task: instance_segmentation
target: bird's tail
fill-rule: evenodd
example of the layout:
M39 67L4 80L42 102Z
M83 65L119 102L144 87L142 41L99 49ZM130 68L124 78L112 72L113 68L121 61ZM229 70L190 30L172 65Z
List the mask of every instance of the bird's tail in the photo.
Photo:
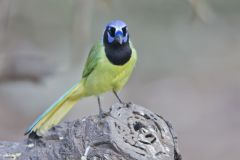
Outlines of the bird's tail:
M37 135L41 135L43 134L49 129L60 122L70 110L77 102L80 98L84 96L84 91L83 82L81 81L75 85L69 90L61 97L51 106L42 114L35 120L33 124L29 127L25 133L25 135L30 133L33 131L37 133Z

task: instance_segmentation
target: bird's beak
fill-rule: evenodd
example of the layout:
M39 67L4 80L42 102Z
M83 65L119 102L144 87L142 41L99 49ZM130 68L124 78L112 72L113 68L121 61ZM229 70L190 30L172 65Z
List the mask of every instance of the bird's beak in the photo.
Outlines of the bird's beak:
M123 41L123 39L122 35L117 35L115 38L116 41L121 45Z

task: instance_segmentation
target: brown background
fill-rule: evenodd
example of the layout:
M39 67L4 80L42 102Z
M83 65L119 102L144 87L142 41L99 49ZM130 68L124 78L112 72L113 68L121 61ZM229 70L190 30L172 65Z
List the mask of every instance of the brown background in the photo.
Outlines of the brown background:
M122 19L128 23L132 40L139 54L139 59L134 73L128 84L120 94L126 101L130 101L145 106L151 110L158 113L172 122L179 136L181 151L185 160L233 160L238 159L240 138L240 46L240 0L149 0L68 0L0 0L0 140L22 140L24 131L33 120L69 88L81 78L82 64L85 60L91 45L101 38L104 26L111 19ZM66 119L81 118L90 114L98 113L96 98L90 97L80 101ZM102 95L105 111L117 99L110 93Z

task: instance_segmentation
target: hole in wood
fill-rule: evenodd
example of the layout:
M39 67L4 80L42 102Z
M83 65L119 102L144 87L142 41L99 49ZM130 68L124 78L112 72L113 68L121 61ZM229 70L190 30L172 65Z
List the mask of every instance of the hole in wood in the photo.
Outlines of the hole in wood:
M139 122L136 122L133 126L134 130L136 131L140 130L143 126L143 124Z

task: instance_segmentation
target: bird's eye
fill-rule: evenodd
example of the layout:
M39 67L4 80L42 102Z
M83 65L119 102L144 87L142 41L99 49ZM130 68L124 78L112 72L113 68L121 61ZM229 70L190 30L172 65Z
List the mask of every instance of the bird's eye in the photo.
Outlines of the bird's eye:
M122 28L123 36L126 36L127 32L127 27L126 26Z
M115 31L117 30L113 27L110 27L109 30L110 35L113 37L115 36Z

